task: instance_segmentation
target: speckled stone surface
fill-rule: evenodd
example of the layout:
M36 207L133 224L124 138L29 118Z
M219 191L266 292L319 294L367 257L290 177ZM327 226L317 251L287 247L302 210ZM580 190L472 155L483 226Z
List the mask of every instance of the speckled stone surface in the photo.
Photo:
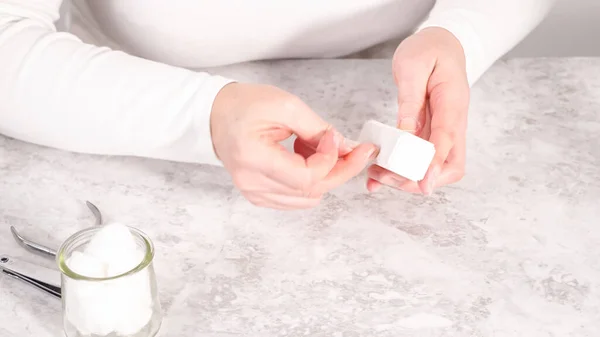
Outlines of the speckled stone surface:
M329 194L320 207L309 211L285 212L255 208L239 195L222 169L131 158L110 158L68 153L0 138L0 252L50 266L54 264L17 246L8 232L11 223L30 237L57 246L72 233L94 223L83 201L95 202L107 218L137 226L153 237L157 251L155 263L165 316L160 336L186 337L281 336L442 336L600 336L600 59L523 59L497 64L473 89L469 131L467 175L461 183L441 189L431 198L385 189L375 194L366 193L362 176ZM239 66L222 70L221 74L277 84L301 96L341 130L355 137L367 117L393 124L396 110L395 90L388 60L334 60L330 61L293 61ZM61 302L0 274L0 336L62 336Z

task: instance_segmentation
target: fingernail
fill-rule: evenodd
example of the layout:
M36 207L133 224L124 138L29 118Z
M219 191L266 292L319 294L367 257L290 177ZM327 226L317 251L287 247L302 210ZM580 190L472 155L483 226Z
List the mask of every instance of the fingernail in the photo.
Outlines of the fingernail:
M355 141L350 139L344 138L344 145L346 145L351 149L353 149L359 146L361 144Z
M376 147L374 147L368 151L367 154L367 159L369 160L373 160L377 157L379 148Z
M431 176L428 181L426 194L429 196L432 195L435 184L439 174L440 170L439 166L436 166L432 171Z
M336 144L336 138L334 133L329 129L328 128L325 132L318 145L316 151L322 153L327 153L333 150L334 148L337 149L339 144L339 139L338 139Z
M333 141L336 149L339 149L340 145L343 141L344 137L337 131L333 130Z
M382 184L376 180L372 178L368 177L366 183L367 190L371 193L378 191L382 186Z
M419 127L419 122L413 117L404 117L399 121L398 128L405 131L416 132Z

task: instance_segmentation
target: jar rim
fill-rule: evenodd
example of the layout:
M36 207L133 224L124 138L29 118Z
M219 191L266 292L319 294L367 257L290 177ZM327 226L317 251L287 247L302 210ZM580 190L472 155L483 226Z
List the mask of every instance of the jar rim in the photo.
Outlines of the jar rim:
M154 246L147 234L134 227L126 226L132 233L139 236L144 241L145 251L144 257L140 263L133 268L123 273L108 277L90 277L79 274L74 271L67 265L65 255L66 250L79 238L89 233L99 231L102 227L93 227L78 231L65 240L61 245L56 256L56 260L61 273L70 278L75 280L92 281L106 281L113 280L134 274L146 268L152 261L154 257Z

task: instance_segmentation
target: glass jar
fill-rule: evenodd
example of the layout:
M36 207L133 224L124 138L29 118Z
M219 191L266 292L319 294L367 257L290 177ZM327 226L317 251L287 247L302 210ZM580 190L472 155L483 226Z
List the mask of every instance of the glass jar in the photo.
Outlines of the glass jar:
M63 319L64 330L67 337L99 337L103 336L136 337L148 337L155 336L160 328L162 318L155 274L153 266L154 247L152 242L147 235L135 228L128 227L135 240L137 247L145 253L140 263L132 269L119 275L103 278L97 278L80 275L72 270L68 265L69 258L76 252L83 252L94 236L102 227L94 227L77 232L66 240L59 249L57 256L57 262L61 272Z

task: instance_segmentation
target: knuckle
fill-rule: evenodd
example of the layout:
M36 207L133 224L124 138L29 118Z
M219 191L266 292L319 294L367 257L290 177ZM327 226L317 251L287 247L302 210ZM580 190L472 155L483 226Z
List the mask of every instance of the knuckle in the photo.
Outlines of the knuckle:
M418 74L424 71L427 71L433 67L433 63L427 55L416 54L410 53L412 54L406 54L399 56L396 62L397 69L399 73L412 74Z
M264 199L253 193L246 193L242 192L242 194L249 202L255 206L262 207L264 207L266 203Z
M449 143L453 144L455 143L457 138L458 138L458 132L459 131L454 128L439 127L435 127L431 129L432 136L434 134L438 135L439 139Z
M458 134L457 130L453 129L449 129L451 130L446 130L445 132L450 142L453 144L455 143L457 138L458 138Z
M309 208L313 208L319 205L320 204L322 199L320 198L313 198L315 199L311 199L308 203L308 206Z
M305 197L312 200L317 201L317 203L323 198L323 194L326 193L326 187L322 186L318 186L316 185L312 187L308 193L306 193Z
M430 104L435 107L443 107L447 109L449 108L460 115L466 115L469 107L470 99L468 84L464 86L454 81L443 81L436 84L431 90L429 97Z
M420 112L424 105L423 99L418 99L420 98L410 95L412 96L403 96L399 98L399 110L404 111L415 111ZM399 116L402 117L407 117L405 116Z
M317 206L321 203L322 199L323 198L317 198L313 197L313 198L306 199L302 204L303 205L299 206L300 208L307 209L313 208Z
M257 207L264 208L269 208L269 205L266 201L262 200L250 200L251 204Z
M305 103L297 96L290 94L286 94L288 95L283 95L279 103L283 108L284 110L289 112L293 112L304 109L305 107Z
M292 123L300 114L304 112L307 108L306 104L297 96L288 93L284 93L286 94L279 95L271 101L272 110L277 112L277 118L281 121L287 121L287 123Z
M301 190L302 194L302 197L310 199L310 198L314 198L316 191L311 187L313 186L307 186L309 187L305 187Z

